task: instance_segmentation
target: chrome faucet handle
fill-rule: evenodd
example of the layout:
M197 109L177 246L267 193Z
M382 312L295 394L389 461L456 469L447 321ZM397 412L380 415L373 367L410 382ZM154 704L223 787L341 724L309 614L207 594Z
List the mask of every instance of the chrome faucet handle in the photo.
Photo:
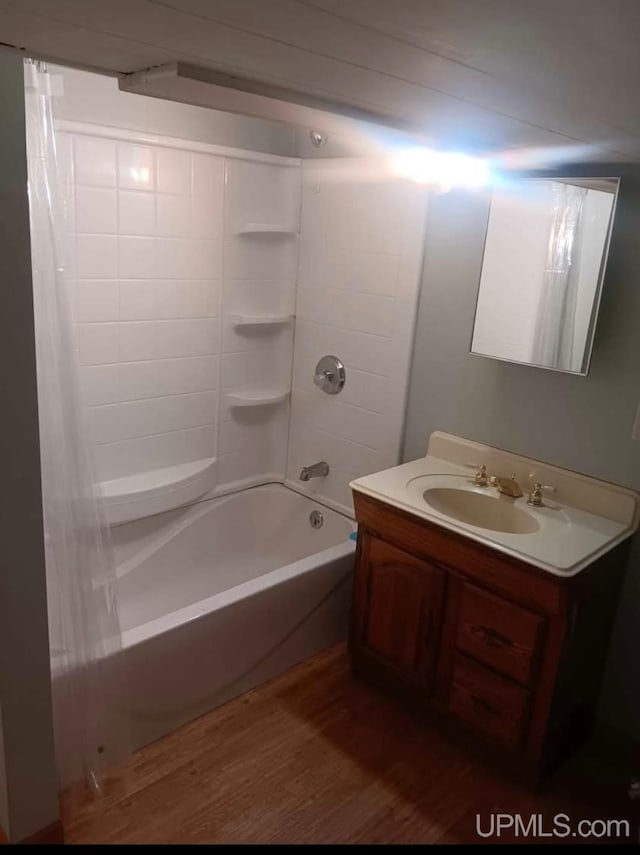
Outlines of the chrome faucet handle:
M464 465L468 468L472 468L477 470L473 478L474 483L478 486L485 487L489 485L489 478L485 464L465 463Z
M335 375L333 371L327 370L322 371L318 372L314 375L314 383L322 389L326 384L330 384L333 380Z
M345 367L341 360L332 355L328 355L321 358L318 362L314 370L313 383L326 393L332 395L337 394L341 391L345 384L346 374Z
M538 507L543 506L544 502L544 495L543 491L556 492L557 488L552 485L545 485L535 481L527 499L527 504ZM534 477L532 474L530 477Z

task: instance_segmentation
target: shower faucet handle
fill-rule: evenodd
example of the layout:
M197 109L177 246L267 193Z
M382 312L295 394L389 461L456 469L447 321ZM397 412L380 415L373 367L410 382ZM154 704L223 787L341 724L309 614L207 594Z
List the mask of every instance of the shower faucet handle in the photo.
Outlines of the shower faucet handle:
M334 372L329 370L326 370L318 372L314 375L314 383L321 388L324 388L325 385L331 383L334 377Z
M346 377L345 366L336 356L328 355L321 358L318 362L315 368L313 380L314 384L327 394L338 394L344 386Z

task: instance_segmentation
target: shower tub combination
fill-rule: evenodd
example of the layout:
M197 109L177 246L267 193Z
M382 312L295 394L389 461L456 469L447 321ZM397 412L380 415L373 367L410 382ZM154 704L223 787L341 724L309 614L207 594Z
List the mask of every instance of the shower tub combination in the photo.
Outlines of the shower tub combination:
M336 641L346 637L355 545L349 534L355 529L354 521L279 484L269 484L112 527L118 572L118 598L123 637L120 655L129 686L132 718L132 747L138 748L293 666Z

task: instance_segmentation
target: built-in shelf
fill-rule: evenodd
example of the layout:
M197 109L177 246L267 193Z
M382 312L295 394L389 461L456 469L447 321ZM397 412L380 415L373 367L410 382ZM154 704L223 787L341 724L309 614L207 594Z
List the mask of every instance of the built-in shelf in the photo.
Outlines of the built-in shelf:
M246 389L235 392L227 393L225 396L226 401L233 407L254 407L280 403L288 399L290 392L288 389L280 388L270 389Z
M100 487L102 505L109 524L116 524L148 516L181 506L194 500L210 490L215 484L215 472L216 458L212 457L151 470L101 482Z
M238 314L229 315L231 321L235 327L252 326L271 326L287 324L291 322L293 318L292 314L280 315L260 315Z
M285 224L279 223L270 223L248 222L240 227L237 232L240 235L263 234L286 235L298 235L298 230Z

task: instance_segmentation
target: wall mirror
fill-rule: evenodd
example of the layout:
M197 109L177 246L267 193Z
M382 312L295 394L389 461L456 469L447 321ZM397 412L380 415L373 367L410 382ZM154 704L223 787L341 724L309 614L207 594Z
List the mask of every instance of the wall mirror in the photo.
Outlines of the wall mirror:
M492 188L471 349L472 353L499 359L585 375L588 370L619 184L618 178L525 178L498 184Z

